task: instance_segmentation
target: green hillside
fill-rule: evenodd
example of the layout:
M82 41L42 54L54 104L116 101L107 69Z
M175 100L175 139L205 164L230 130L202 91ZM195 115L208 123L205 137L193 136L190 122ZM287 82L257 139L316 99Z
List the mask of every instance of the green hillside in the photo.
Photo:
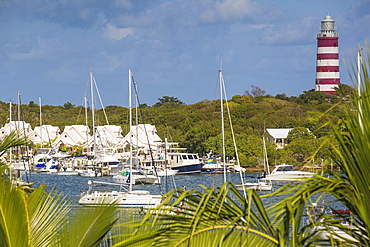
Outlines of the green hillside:
M228 105L241 163L244 166L254 166L260 164L263 156L262 135L266 128L296 128L295 132L303 133L289 137L290 144L286 148L276 151L271 143L267 147L270 160L270 164L283 162L293 164L301 164L305 161L310 160L317 164L322 162L322 158L326 162L331 162L325 159L330 150L324 148L321 153L313 153L319 146L331 141L330 130L327 125L328 121L339 125L342 113L342 104L346 104L352 88L341 83L341 86L335 95L327 95L320 92L306 91L298 97L286 97L283 93L275 96L265 95L253 95L246 91L246 95L235 95L228 101ZM155 125L159 135L162 139L166 138L170 141L179 142L180 146L187 148L189 152L197 152L201 156L211 151L216 154L221 152L221 127L220 100L204 100L195 104L187 105L175 97L163 96L154 106L140 105L138 112L138 123L143 123ZM85 126L86 120L85 108L81 106L75 106L68 102L61 106L42 105L42 123L59 127L62 132L66 125L80 124ZM110 125L120 125L125 136L129 129L129 109L115 105L104 108ZM21 120L28 122L33 127L40 125L40 109L38 105L32 102L20 106ZM229 121L225 109L225 124L226 150L227 156L231 158L235 156ZM9 103L0 102L0 125L3 126L9 119ZM103 109L98 109L95 115L97 125L103 125L107 124ZM13 120L18 120L18 107L13 104ZM87 109L89 126L91 126L91 118L90 109ZM307 127L314 135L304 135ZM136 124L136 116L133 116L133 123Z

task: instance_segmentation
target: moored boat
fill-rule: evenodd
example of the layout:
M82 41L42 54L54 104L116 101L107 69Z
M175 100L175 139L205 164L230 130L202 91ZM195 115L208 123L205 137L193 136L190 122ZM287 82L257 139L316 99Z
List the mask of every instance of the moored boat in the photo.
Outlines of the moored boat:
M84 206L94 206L112 204L114 203L118 205L118 207L129 208L150 208L158 206L161 202L162 196L158 195L152 195L147 191L143 190L125 191L124 192L120 191L91 191L93 183L107 184L120 186L122 189L122 184L105 183L93 181L90 180L89 183L90 187L88 191L82 193L78 203Z
M275 181L294 181L302 179L310 178L315 174L311 172L301 171L299 171L294 169L293 165L281 164L282 165L277 165L271 173L266 175L262 180L264 181L268 180Z
M118 174L113 176L113 181L114 183L127 184L131 183L134 184L157 184L161 183L159 177L152 174L148 174L146 171L142 170L134 170L130 171L122 171L122 172Z
M177 153L173 152L175 153L168 153L167 155L169 158L168 163L169 161L169 168L170 166L172 170L176 170L179 172L176 174L185 174L200 173L203 165L201 163L199 159L198 154L192 153Z

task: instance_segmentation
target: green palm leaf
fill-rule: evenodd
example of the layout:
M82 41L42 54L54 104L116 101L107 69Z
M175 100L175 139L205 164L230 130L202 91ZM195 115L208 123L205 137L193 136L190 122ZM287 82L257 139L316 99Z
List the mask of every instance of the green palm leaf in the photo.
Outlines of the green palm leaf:
M104 205L96 207L80 207L74 212L70 218L69 224L62 228L60 232L61 236L62 236L60 244L57 246L82 246L80 247L89 246L98 246L102 242L114 225L118 219L117 210L117 206L113 205L103 206Z
M30 241L29 234L30 236L29 226L30 218L25 204L26 196L22 191L16 189L16 185L12 183L9 179L0 177L0 242L0 246L29 246L30 244L29 239Z
M160 207L148 212L142 223L137 225L137 230L130 239L119 243L120 246L147 246L151 244L158 246L230 246L231 243L240 243L241 246L251 244L262 243L267 246L276 246L278 242L276 235L271 223L257 192L252 190L248 191L247 201L243 196L231 183L225 183L222 187L208 188L201 186L202 191L196 190L185 191L181 189L177 189L168 193Z
M34 191L30 196L27 201L28 210L30 217L30 238L32 241L32 246L49 246L52 242L58 235L59 229L63 227L67 223L66 218L70 212L71 208L70 203L65 200L54 188L49 192L46 191L45 187L42 185Z

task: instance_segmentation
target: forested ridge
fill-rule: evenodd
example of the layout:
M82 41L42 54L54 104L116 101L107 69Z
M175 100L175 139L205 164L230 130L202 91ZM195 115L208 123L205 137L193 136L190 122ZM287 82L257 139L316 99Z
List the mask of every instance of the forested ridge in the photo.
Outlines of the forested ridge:
M250 94L247 90L245 95L236 95L227 101L232 123L241 164L245 166L252 166L259 165L263 156L262 136L266 128L296 128L288 138L290 143L286 148L276 151L271 143L267 147L270 160L270 164L283 162L294 164L302 164L309 159L317 164L323 162L331 162L326 160L329 150L325 148L325 143L330 141L330 130L327 123L339 124L342 113L342 104L348 102L351 88L342 84L334 95L328 95L322 92L306 91L297 97L291 97L281 94L275 96ZM175 97L163 96L153 107L142 103L138 109L138 118L133 108L133 124L138 123L152 124L156 127L158 134L162 139L166 138L172 142L179 142L180 147L186 147L189 152L197 152L201 156L211 151L216 154L221 152L221 127L220 100L204 100L194 104L187 105ZM76 106L68 102L61 106L42 105L42 124L58 126L62 132L66 125L86 125L86 118L91 129L91 118L90 109L85 110L84 106ZM129 132L129 109L124 107L112 105L104 108L110 125L118 125L122 127L124 136ZM21 120L31 124L32 128L40 125L40 106L32 102L20 106L20 112ZM226 153L231 158L235 156L228 115L225 105L225 123ZM9 120L9 103L0 102L0 123L2 127ZM95 115L96 126L107 124L103 110L97 109ZM18 108L13 104L12 115L12 120L18 120ZM314 153L320 145L324 146L319 153ZM85 112L89 112L87 118Z

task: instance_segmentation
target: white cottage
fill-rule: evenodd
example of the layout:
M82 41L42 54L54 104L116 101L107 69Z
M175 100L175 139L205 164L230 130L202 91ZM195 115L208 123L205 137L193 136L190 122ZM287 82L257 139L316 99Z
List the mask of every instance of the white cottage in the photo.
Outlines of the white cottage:
M78 145L86 145L87 142L92 138L90 134L89 135L90 130L88 126L80 125L73 125L71 126L66 126L64 130L56 140L52 143L52 147L54 148L58 148L59 146L64 145L68 147L70 147Z
M103 126L98 126L97 125L95 134L96 138L96 143L98 148L115 148L123 139L121 126L109 125L105 125ZM94 138L92 138L88 141L87 145L92 151L92 147L94 142Z
M59 127L50 125L43 125L41 126L36 126L33 131L29 135L29 139L35 144L49 144L53 141L58 137L60 136L60 131Z
M280 129L267 128L264 134L265 139L268 141L276 144L276 148L282 148L287 144L288 144L286 140L289 133L293 128L278 128Z
M162 139L157 135L157 131L155 127L155 126L148 124L140 124L136 126L131 126L130 131L123 139L120 143L119 146L124 149L125 147L129 146L130 140L130 135L132 136L131 138L132 144L134 147L138 147L144 150L148 150L149 148L149 144L153 151L154 150L158 150L159 148L162 144Z
M32 132L32 128L30 124L25 122L26 121L10 121L10 122L5 124L0 130L0 138L4 138L3 137L8 135L13 131L17 131L20 136L27 136Z

